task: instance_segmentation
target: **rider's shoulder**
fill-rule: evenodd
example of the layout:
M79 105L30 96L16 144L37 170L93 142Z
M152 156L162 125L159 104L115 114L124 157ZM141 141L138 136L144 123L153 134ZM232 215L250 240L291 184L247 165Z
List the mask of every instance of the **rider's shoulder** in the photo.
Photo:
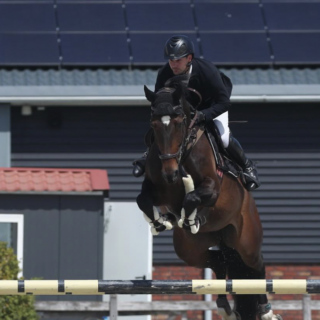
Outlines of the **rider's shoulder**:
M195 58L194 58L192 63L193 65L201 70L207 71L209 70L216 71L217 69L217 67L210 61L205 59Z

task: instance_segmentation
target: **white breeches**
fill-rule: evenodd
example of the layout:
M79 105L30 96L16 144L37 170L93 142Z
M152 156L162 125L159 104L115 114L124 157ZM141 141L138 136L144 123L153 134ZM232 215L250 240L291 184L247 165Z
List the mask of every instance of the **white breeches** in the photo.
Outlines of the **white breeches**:
M215 118L213 120L218 129L220 133L223 144L224 147L227 148L229 144L229 138L230 132L228 124L228 111Z

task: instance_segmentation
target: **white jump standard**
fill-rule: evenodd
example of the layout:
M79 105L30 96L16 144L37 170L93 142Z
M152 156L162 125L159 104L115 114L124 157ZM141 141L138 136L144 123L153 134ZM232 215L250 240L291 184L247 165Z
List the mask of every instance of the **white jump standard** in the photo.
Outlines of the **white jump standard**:
M28 294L33 295L92 295L115 294L265 294L269 293L280 294L313 294L320 293L320 280L297 280L293 279L281 280L276 279L274 280L0 280L0 295L24 295Z

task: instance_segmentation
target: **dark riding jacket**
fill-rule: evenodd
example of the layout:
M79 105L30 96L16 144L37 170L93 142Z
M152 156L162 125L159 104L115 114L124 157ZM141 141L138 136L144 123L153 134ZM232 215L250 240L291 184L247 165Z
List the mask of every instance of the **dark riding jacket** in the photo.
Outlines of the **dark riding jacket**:
M230 95L222 79L219 71L211 62L201 59L193 58L192 63L192 71L188 86L198 91L202 97L202 104L196 109L205 113L207 123L223 113L229 110L231 105L229 97ZM155 86L155 92L164 87L167 80L175 76L168 63L159 70ZM192 105L196 106L196 102L194 105L192 97L189 101Z

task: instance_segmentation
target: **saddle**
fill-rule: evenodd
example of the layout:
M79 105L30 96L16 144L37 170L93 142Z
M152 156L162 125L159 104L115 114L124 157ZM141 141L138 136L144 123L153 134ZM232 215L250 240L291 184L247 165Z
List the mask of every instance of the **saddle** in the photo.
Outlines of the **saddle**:
M211 146L216 161L218 174L221 177L223 173L228 173L236 178L240 178L242 183L245 185L246 181L243 172L242 168L233 160L231 160L223 145L220 133L217 127L212 120L206 127L205 133ZM219 174L219 170L222 173L222 174Z

